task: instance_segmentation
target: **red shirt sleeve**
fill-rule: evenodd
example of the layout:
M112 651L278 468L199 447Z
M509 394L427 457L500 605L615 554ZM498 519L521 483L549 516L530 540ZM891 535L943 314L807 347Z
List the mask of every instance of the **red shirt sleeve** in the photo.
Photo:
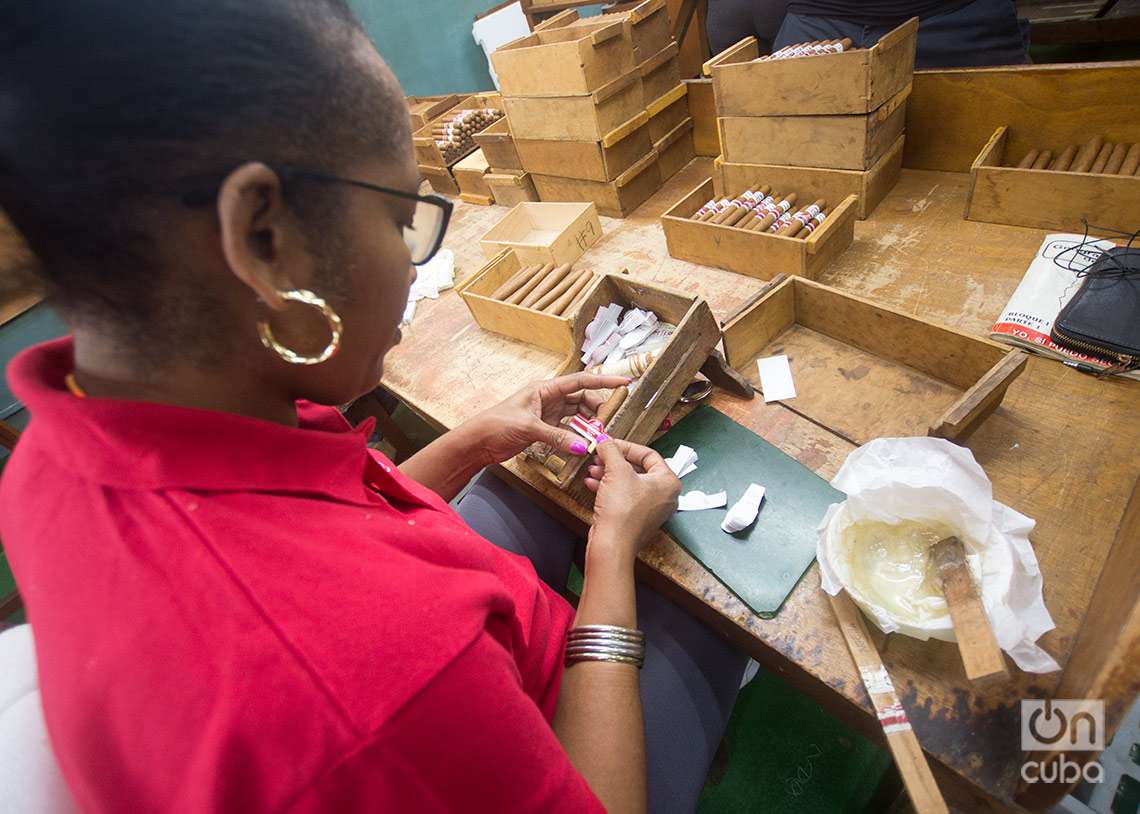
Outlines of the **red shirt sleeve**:
M555 812L604 812L604 808L569 759L536 703L524 693L511 657L495 639L485 632L377 732L367 737L306 789L290 809L291 814L374 811Z

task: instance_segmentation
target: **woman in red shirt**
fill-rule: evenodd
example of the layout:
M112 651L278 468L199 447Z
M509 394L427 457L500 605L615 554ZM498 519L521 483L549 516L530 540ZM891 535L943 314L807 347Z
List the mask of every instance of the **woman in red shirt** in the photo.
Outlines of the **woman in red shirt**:
M745 659L677 608L633 582L637 549L674 509L679 482L651 449L614 441L602 443L586 484L598 494L585 557L585 587L576 612L561 598L575 539L533 506L483 476L454 513L447 503L478 472L541 439L573 455L586 452L558 423L625 380L581 374L535 385L443 436L398 469L364 445L371 427L350 428L331 405L348 402L379 382L415 270L439 248L451 205L421 192L400 88L340 0L59 0L7 8L0 53L0 205L26 239L73 336L25 351L10 367L12 386L34 416L0 484L0 529L35 631L46 723L63 772L80 806L87 811L585 811L692 810L736 693Z

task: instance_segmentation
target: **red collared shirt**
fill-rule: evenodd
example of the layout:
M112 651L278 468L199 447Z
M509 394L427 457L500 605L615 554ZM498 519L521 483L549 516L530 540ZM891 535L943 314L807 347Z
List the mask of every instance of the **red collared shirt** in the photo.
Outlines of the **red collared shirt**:
M85 812L574 811L601 809L599 803L570 763L550 727L561 677L561 656L573 609L540 581L526 559L507 553L474 534L438 495L402 476L332 409L300 404L297 429L230 414L147 403L73 397L63 386L73 358L69 339L24 351L9 367L11 385L33 414L0 484L0 531L34 628L47 727L64 775Z

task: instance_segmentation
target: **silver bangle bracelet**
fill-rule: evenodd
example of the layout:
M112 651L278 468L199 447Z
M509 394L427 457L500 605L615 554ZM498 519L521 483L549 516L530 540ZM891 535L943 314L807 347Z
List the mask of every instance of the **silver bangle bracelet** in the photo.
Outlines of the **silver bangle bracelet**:
M565 658L565 666L569 667L575 664L592 661L593 662L600 662L623 663L632 665L640 669L643 665L643 659L634 657L610 653L590 655L572 655L568 654Z
M598 636L631 641L644 642L645 636L642 631L618 626L604 625L586 625L573 628L567 634L568 641L581 637L591 637Z
M604 661L631 664L641 669L645 656L645 637L642 631L610 625L588 625L571 629L568 633L564 660L566 667L585 661Z

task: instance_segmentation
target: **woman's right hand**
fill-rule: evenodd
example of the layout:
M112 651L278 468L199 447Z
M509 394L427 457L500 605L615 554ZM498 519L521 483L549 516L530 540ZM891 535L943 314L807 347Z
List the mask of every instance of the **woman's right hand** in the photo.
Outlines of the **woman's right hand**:
M616 547L632 561L643 543L676 511L681 483L657 452L647 447L610 438L597 447L598 458L589 468L584 484L596 494L593 523L589 541Z

